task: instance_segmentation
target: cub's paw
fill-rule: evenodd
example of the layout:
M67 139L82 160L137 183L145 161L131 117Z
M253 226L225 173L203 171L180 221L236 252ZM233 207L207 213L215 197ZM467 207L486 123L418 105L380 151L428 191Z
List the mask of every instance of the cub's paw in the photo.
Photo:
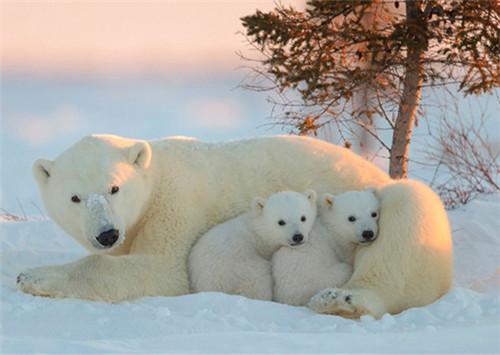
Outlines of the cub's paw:
M334 288L328 288L321 291L310 299L310 301L307 306L318 313L326 314L339 315L346 318L359 318L359 317L355 303L355 297L350 291Z

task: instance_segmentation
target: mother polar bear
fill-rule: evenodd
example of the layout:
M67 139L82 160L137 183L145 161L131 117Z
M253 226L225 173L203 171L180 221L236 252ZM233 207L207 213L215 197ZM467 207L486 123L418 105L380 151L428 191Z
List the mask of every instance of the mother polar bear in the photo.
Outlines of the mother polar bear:
M54 160L40 159L34 163L33 169L47 213L59 226L89 250L92 254L74 262L62 265L41 267L24 271L18 277L18 284L22 291L35 295L59 298L66 297L115 302L147 296L175 296L189 293L189 280L186 262L190 249L197 239L213 226L247 211L254 196L266 197L284 190L304 191L308 189L336 194L350 190L361 190L372 185L380 189L381 206L378 238L371 246L359 246L355 259L353 276L341 289L316 295L309 307L319 312L354 318L367 314L379 319L385 313L395 314L411 307L424 306L436 300L449 290L452 279L452 256L451 235L446 213L439 198L424 184L409 180L394 181L378 168L344 148L308 137L274 136L207 144L194 139L175 137L146 142L107 135L92 135L82 139Z

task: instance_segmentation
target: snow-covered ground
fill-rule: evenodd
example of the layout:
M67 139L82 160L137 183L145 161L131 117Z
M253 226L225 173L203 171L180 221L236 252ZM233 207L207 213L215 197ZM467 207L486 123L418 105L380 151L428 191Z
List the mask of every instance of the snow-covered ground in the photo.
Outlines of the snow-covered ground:
M274 108L264 100L268 94L235 89L248 71L236 71L227 59L242 49L239 40L231 50L230 38L241 26L239 17L251 13L252 1L198 2L164 1L152 10L137 3L124 8L121 2L114 9L101 2L85 7L79 2L72 11L67 3L45 5L12 1L3 7L5 24L2 28L7 43L1 80L0 147L0 214L9 213L19 216L41 216L45 215L31 170L32 162L41 157L53 159L81 137L94 133L105 133L140 139L149 139L178 135L192 136L204 140L224 140L287 132L266 119ZM376 321L368 317L355 321L315 314L304 307L294 307L221 294L209 293L170 298L147 298L115 305L68 299L60 300L33 297L18 291L15 278L25 268L70 262L88 253L48 219L30 217L29 221L13 222L0 219L1 284L0 307L0 353L286 353L441 353L500 353L500 197L498 193L479 198L468 205L449 213L455 245L454 286L450 293L434 304ZM471 103L460 98L458 109L463 116L476 120L482 116L490 120L483 128L498 147L500 140L498 90L490 101L485 94ZM419 160L427 163L424 153L431 130L424 121L413 130L410 158L409 176L429 183L435 168L414 164ZM424 89L421 102L432 123L440 122L439 109L448 101ZM147 74L157 61L168 67L161 75ZM105 68L101 76L79 69L78 63L85 69ZM258 1L255 6L263 10L271 1ZM71 53L79 53L86 53L73 63ZM161 51L145 51L148 42ZM127 62L140 65L129 73ZM285 0L285 4L296 3L303 7L303 1ZM191 73L198 59L204 64ZM387 164L379 159L375 163L386 169ZM212 16L210 10L215 8L219 16ZM21 51L12 50L17 42ZM148 60L140 67L144 54ZM65 23L65 31L56 30ZM118 25L111 26L108 17ZM85 31L89 26L98 31Z
M452 291L436 303L420 309L414 309L376 321L367 317L358 322L331 316L318 315L303 307L294 307L214 293L168 298L148 298L115 305L74 300L56 300L32 297L16 289L16 276L25 268L69 262L86 255L86 251L49 220L33 220L21 222L1 222L1 309L0 353L193 353L258 353L331 353L335 352L396 353L406 352L419 353L500 353L500 198L500 194L482 197L459 209L449 213L455 245L455 281ZM40 157L52 159L83 136L92 133L107 133L142 139L149 139L175 135L193 136L203 140L223 140L269 134L283 133L279 127L263 127L271 110L262 96L235 89L242 75L235 74L228 78L163 79L149 80L130 79L89 81L51 80L36 78L2 78L1 165L2 190L0 197L0 208L17 215L43 215L41 203L31 171L31 163ZM421 150L427 131L420 127L414 130L413 151ZM418 173L409 176L422 178L423 170L419 166L411 165ZM489 115L493 117L499 112L496 104L489 107ZM491 129L493 141L498 141L499 130Z
M41 220L1 223L1 283L1 353L271 353L443 353L500 353L500 193L484 196L459 209L449 212L453 233L455 257L454 267L455 273L454 286L448 295L426 307L408 310L395 316L386 315L379 322L365 316L360 322L333 316L319 315L304 307L296 307L215 293L207 293L174 297L145 298L119 304L108 304L69 299L58 300L35 297L23 293L16 288L16 275L25 268L68 262L86 255L86 251L49 220Z

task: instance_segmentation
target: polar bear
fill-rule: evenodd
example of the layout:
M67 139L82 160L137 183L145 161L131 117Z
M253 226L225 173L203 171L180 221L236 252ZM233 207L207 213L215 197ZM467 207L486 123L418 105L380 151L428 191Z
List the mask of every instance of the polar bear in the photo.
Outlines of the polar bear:
M295 248L306 242L316 216L316 192L309 190L302 194L295 192L284 192L273 195L267 200L256 196L252 201L252 210L216 226L203 235L193 247L189 257L189 270L193 292L216 291L232 294L236 294L251 298L270 301L272 297L272 280L270 262L271 257L276 250L283 246Z
M452 247L451 238L442 236L451 234L449 224L445 223L446 213L438 196L422 183L411 180L390 183L377 194L381 197L379 224L379 237L367 248L358 248L354 254L354 272L350 280L341 287L326 288L314 296L307 306L319 313L339 315L348 318L357 319L363 315L370 315L379 320L385 313L396 314L410 308L429 304L447 292L451 284L452 272L449 268L452 264ZM414 212L413 217L407 214L410 205ZM414 232L414 238L403 237ZM390 256L385 253L388 249L393 252Z
M144 141L108 135L92 135L83 138L53 160L41 159L34 162L33 170L45 208L51 219L93 254L71 263L34 268L21 272L18 277L19 289L36 296L65 297L115 302L149 296L174 296L189 293L187 260L190 249L197 239L215 225L248 211L251 199L255 196L267 197L284 190L299 191L314 190L319 194L328 193L337 194L351 190L361 190L371 185L381 189L381 215L377 243L357 253L353 276L341 290L354 297L353 306L346 307L334 299L327 299L323 307L311 307L321 312L351 316L386 312L395 313L411 307L429 304L445 294L450 288L452 276L452 260L451 237L446 213L440 200L426 185L413 181L393 181L382 170L347 149L310 137L282 136L261 137L218 143L206 143L193 139L177 137ZM88 202L92 198L100 206L91 213Z
M366 246L370 244L376 239L378 232L378 222L380 203L373 186L363 191L351 191L335 196L326 193L321 200L318 217L312 228L308 242L300 248L282 248L275 253L272 258L272 273L274 282L273 299L278 302L299 306L306 305L314 294L325 288L334 286L339 287L346 283L352 274L352 265L356 249L360 246Z

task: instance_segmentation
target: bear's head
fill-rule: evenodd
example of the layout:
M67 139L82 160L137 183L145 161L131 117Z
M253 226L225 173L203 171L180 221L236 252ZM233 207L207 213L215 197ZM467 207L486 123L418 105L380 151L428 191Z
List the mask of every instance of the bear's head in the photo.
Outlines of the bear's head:
M33 173L39 187L43 203L50 217L63 229L89 250L95 252L109 252L124 242L126 232L137 223L145 211L151 193L150 168L152 154L150 147L146 142L105 135L93 135L84 138L71 147L54 160L38 159L33 165Z
M366 190L362 191L351 191L335 196L328 194L324 194L320 207L319 216L324 224L333 234L335 238L340 238L340 241L361 244L370 244L378 237L378 223L380 207L380 200L377 196L378 192L375 187L370 187Z
M301 245L306 242L316 217L316 193L312 190L308 190L303 194L295 192L284 192L273 195L266 200L259 197L254 198L252 202L253 220L253 225L260 243L267 246L269 251L273 252L282 246L296 246Z

